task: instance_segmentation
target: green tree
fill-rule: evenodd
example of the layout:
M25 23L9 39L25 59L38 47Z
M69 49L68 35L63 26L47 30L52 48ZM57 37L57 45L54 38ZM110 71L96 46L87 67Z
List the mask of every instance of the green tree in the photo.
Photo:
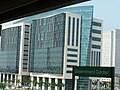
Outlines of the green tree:
M6 83L0 83L0 88L3 90L6 88Z
M33 80L32 83L33 83L33 87L34 89L37 84L38 83L37 80Z
M41 79L37 84L38 84L41 89L43 87L41 86L45 83L44 82L43 83Z
M17 79L13 81L16 81L15 90L16 90L17 87L21 88L21 83L19 79Z
M66 85L64 83L60 83L59 85L58 83L58 87L64 87Z
M50 83L46 81L47 82L42 82L42 85L46 86L44 87L49 87L50 85Z
M22 80L24 81L23 82L24 86L26 83L29 88L27 89L29 90L30 88L30 83L32 82L30 78L26 78Z
M8 79L7 82L8 89L9 88L11 88L11 84L12 80Z
M16 79L16 85L17 87L20 83L21 84L20 80L18 79Z

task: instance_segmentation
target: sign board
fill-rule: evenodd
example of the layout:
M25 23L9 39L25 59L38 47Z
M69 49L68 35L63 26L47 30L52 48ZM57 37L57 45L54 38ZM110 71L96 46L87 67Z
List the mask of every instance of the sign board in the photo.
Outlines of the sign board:
M78 76L91 77L111 77L112 75L112 71L114 70L113 66L112 68L108 67L110 68L106 67L74 67L74 72L72 72L76 75L74 76Z
M73 69L73 90L74 90L74 88L75 76L88 77L104 77L111 78L111 90L114 90L114 67L92 67L78 66L74 66Z

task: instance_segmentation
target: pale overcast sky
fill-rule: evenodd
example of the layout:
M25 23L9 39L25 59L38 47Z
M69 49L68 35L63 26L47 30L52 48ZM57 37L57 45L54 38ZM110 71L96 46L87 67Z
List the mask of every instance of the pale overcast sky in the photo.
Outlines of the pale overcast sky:
M83 6L90 5L94 5L94 18L98 18L103 20L103 29L114 29L112 28L120 29L120 0L92 0L90 1L78 4L75 5L85 5Z

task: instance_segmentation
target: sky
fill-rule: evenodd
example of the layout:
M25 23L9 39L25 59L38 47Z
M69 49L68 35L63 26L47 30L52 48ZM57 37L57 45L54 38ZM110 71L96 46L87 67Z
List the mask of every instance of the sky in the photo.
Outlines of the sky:
M120 0L92 0L78 4L72 5L73 6L77 6L78 5L83 6L90 5L94 5L94 15L93 13L94 17L94 18L98 18L103 20L103 28L104 30L115 29L120 29L120 9L119 11L120 7Z
M90 1L78 4L74 5L76 6L79 5L83 6L88 5L94 5L94 15L93 13L94 17L94 18L98 18L103 20L103 28L104 30L115 29L120 29L120 9L119 11L120 7L120 0L92 0Z

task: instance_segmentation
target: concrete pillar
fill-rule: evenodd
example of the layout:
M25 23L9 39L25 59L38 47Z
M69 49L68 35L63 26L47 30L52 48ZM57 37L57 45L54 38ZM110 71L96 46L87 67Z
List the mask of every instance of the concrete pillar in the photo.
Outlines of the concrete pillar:
M31 76L31 88L33 88L33 76Z
M18 80L21 82L22 82L22 75L18 75ZM21 85L21 83L18 84L20 87Z
M11 73L11 79L10 77L11 82L10 82L12 85L13 76Z
M15 87L16 85L16 81L17 79L15 74L15 76Z
M7 74L7 84L9 79L9 74Z
M39 89L39 84L37 84L36 87L37 90ZM39 82L39 77L37 77L37 82Z
M55 78L55 83L58 84L58 80L59 79ZM59 89L57 88L59 87L55 86L55 90Z
M51 78L49 78L48 82L51 84ZM48 90L51 90L51 87L49 85Z
M101 80L97 79L97 90L101 90L99 89L100 87L100 81Z
M65 79L62 79L62 83L65 84ZM65 86L61 88L63 89L61 90L65 90Z
M0 84L1 82L1 72L0 74Z
M5 74L3 74L3 82L5 82Z
M45 86L43 84L42 86L42 90L45 90ZM43 76L42 81L45 82L45 78Z
M75 79L75 85L74 90L77 90L77 79Z

